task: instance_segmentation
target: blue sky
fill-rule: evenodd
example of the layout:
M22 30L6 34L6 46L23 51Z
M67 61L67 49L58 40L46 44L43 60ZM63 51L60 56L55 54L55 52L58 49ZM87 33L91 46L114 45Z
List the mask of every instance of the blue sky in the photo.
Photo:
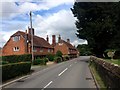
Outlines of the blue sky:
M81 44L88 43L84 40L78 39L75 34L76 33L75 20L71 11L70 8L72 8L74 3L74 0L8 0L10 1L4 0L4 2L0 2L0 5L2 5L2 8L0 16L1 23L0 24L1 29L0 32L1 32L0 35L2 38L0 38L0 42L1 44L0 46L3 46L10 37L13 34L17 31L24 31L28 28L29 24L29 12L32 11L32 14L33 26L35 29L35 35L42 37L46 39L47 34L48 35L50 39L50 43L51 43L51 39L53 34L56 35L57 38L59 34L61 35L62 39L67 40L65 39L69 38L72 44L78 46L76 45Z

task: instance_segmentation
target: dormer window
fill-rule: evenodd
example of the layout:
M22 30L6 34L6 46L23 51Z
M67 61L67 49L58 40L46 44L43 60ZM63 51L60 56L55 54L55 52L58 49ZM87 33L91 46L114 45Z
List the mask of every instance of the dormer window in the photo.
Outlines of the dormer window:
M13 51L19 51L21 49L19 47L15 47L14 46Z
M20 40L20 36L14 36L13 39L13 41L19 41Z

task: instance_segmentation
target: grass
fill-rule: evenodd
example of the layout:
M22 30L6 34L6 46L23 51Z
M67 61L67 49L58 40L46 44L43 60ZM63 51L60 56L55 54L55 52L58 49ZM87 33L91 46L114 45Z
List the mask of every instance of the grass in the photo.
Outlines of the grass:
M120 65L120 59L116 59L110 60L112 59L103 59L107 62L113 63L119 65Z
M100 88L100 90L104 90L102 89L107 90L105 85L102 79L95 68L93 64L91 65L90 66L90 67L97 82Z

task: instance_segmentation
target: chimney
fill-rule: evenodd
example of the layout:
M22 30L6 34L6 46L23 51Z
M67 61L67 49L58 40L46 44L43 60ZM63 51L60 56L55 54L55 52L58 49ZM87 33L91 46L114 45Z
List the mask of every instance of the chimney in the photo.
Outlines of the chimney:
M33 34L34 35L34 28L32 28L32 30L31 30L31 28L28 27L28 34ZM31 31L32 31L32 32Z
M61 39L61 38L60 34L58 38L58 43L60 43Z
M55 46L56 44L56 36L54 35L52 35L52 45Z
M27 30L25 30L26 35L27 34Z
M67 43L70 43L70 39L67 39Z
M48 34L46 39L49 44L49 39Z

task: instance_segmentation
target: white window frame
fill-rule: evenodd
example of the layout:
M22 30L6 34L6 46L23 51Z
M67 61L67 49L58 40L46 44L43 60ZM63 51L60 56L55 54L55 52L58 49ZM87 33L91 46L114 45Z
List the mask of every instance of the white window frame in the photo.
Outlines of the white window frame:
M15 47L14 46L13 51L20 51L20 48L19 47Z
M51 52L51 49L48 49L48 52Z
M44 49L40 48L40 52L43 52L43 50Z
M13 39L13 41L17 41L16 42L20 40L20 36L14 36Z

